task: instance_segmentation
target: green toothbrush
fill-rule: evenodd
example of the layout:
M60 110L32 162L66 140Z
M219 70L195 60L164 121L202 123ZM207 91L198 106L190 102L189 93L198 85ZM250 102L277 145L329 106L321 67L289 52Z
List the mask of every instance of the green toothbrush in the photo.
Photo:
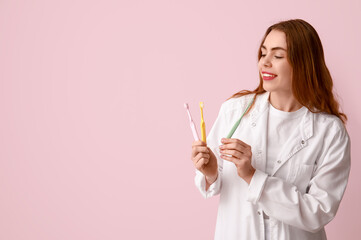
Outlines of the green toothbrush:
M239 125L243 117L248 110L249 108L252 104L254 100L254 97L247 107L237 122L236 122L231 130L227 136L227 138L231 138L233 135L235 131Z

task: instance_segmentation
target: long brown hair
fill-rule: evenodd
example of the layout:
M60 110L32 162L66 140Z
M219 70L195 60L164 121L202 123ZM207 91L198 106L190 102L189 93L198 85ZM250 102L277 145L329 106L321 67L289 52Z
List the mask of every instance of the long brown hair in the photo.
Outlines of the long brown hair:
M299 103L307 108L312 112L317 113L322 112L336 115L345 124L347 120L347 116L343 113L339 111L339 103L335 98L333 92L333 82L329 71L325 63L323 48L319 37L315 29L308 23L301 19L293 19L286 21L282 21L271 26L267 30L263 38L258 51L258 62L261 57L261 48L268 34L273 30L278 30L284 32L286 36L287 48L287 58L293 70L292 89L294 96ZM254 91L247 90L243 90L234 94L228 99L243 96L249 94L255 93L255 98L260 94L266 92L263 86L263 82L261 74L259 73L260 84ZM255 100L252 105L254 105Z

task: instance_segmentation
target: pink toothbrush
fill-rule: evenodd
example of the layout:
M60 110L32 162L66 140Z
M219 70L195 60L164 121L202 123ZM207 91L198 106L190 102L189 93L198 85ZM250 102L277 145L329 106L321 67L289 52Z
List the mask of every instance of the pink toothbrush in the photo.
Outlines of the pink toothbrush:
M189 119L190 123L191 131L192 129L193 136L196 141L199 141L199 137L197 132L196 129L196 128L190 113L188 104L186 103L184 103L184 107L185 107L188 114Z

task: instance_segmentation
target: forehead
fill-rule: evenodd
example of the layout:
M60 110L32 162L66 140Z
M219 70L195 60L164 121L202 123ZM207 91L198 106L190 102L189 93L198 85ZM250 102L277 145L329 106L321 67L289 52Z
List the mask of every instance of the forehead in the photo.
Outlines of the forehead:
M264 47L268 50L269 49L276 48L281 47L279 48L287 49L287 47L286 36L284 32L276 30L272 30L267 36L263 44L262 50Z

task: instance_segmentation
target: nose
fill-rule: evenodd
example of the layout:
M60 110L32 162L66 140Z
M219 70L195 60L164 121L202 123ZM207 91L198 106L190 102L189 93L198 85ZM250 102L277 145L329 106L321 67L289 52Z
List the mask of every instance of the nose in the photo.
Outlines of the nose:
M267 55L260 59L261 61L261 63L263 66L270 67L272 66L269 55Z

